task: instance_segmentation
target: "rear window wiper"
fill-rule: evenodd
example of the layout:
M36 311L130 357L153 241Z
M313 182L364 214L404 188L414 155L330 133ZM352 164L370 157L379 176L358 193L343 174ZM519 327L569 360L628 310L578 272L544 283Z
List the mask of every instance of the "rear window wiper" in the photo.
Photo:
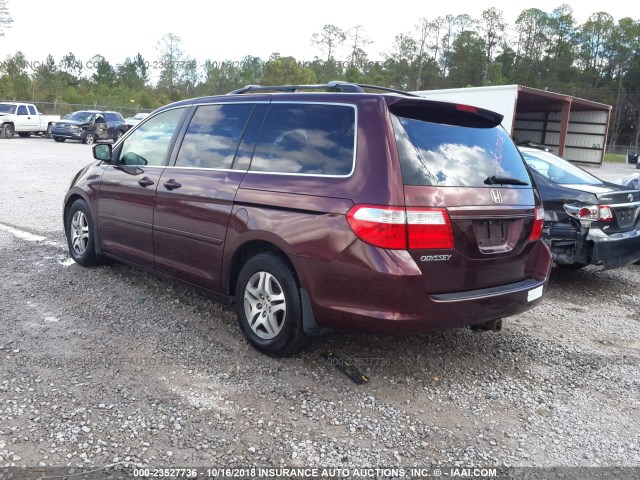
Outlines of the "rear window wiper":
M490 176L484 180L484 183L488 185L519 185L528 186L530 183L514 178L508 177L494 176Z

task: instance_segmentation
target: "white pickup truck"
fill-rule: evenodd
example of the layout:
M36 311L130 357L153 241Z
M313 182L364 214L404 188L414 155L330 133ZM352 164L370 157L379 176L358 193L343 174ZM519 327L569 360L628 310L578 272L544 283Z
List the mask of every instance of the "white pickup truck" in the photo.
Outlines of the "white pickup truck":
M50 136L51 129L55 121L60 121L60 116L54 115L43 115L39 113L35 105L26 103L0 102L0 137L10 139L17 133L21 137L27 137L33 134L44 134L48 139Z

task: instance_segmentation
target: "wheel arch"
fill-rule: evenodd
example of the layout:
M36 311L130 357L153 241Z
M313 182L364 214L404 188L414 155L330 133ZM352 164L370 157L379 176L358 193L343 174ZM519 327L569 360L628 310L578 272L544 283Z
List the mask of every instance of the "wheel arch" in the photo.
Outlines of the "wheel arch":
M225 293L234 296L238 277L243 265L251 258L262 253L270 253L281 259L290 269L299 287L300 287L300 279L297 271L293 263L287 254L275 244L265 240L249 240L243 244L235 251L229 264L228 272L225 283Z

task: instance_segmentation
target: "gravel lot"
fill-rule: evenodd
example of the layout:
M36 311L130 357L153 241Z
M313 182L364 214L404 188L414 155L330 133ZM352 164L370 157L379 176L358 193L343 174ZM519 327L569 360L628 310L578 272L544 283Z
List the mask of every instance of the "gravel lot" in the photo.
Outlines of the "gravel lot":
M506 320L501 333L477 333L465 329L401 338L331 333L317 338L306 352L293 359L272 359L255 352L242 338L232 310L186 287L116 263L88 270L68 261L61 223L61 202L73 174L91 159L90 147L74 143L58 144L48 139L0 140L0 154L6 186L0 219L0 466L48 466L99 467L123 461L156 466L288 466L363 467L420 466L640 466L640 266L602 272L590 267L581 271L553 270L550 293L538 308ZM359 387L319 356L328 349L349 359L369 375L370 383ZM32 242L17 236L7 226L47 238Z

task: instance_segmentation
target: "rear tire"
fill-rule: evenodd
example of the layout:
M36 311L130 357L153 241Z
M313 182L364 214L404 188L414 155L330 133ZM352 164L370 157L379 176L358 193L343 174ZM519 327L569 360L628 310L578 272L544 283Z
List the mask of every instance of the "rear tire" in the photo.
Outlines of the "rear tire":
M70 254L74 261L79 264L86 267L96 265L102 263L96 253L95 244L95 232L93 220L90 210L85 201L81 199L77 199L71 205L66 215L65 222L67 240Z
M44 135L46 139L47 138L52 138L52 133L53 125L49 124L46 131Z
M2 137L6 139L10 139L13 138L15 132L13 126L9 124L6 124L2 129Z
M309 339L304 333L302 321L302 308L298 284L292 271L280 257L266 252L255 256L248 260L239 273L236 288L236 310L241 330L248 342L259 351L272 356L283 357L292 355L299 351L308 343Z

